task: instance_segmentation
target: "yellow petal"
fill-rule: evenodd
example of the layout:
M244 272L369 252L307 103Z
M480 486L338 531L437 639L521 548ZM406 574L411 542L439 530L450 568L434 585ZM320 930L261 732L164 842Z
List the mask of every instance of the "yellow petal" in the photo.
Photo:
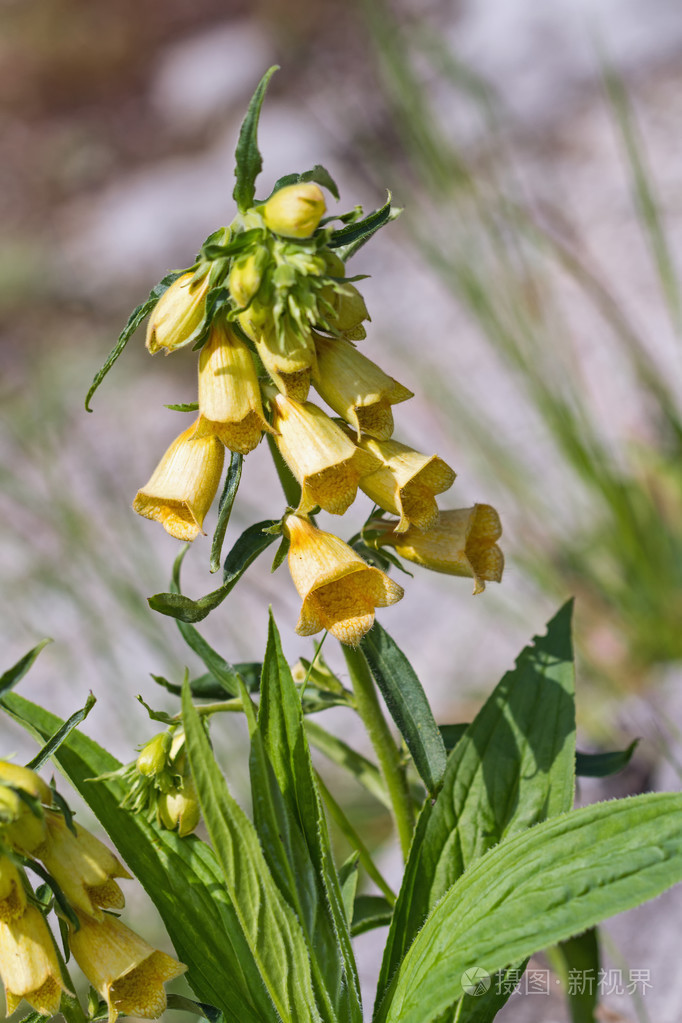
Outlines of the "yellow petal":
M36 907L28 905L20 917L9 922L0 922L0 975L5 988L8 1015L12 1013L24 998L37 1012L50 1017L58 1013L62 990L66 990L63 984L51 934L43 916Z
M0 922L8 923L22 916L26 906L26 897L19 873L13 862L7 856L0 856Z
M166 452L146 485L138 493L133 503L133 509L140 515L160 522L169 534L181 540L192 541L201 532L204 518L214 499L222 472L224 457L224 448L219 439L211 434L196 438L198 420L174 441Z
M209 286L209 275L205 276L201 282L192 283L194 274L189 271L176 280L163 294L151 314L147 325L146 346L152 355L165 348L167 354L187 340L204 318L206 294Z
M364 437L360 445L383 463L381 468L371 475L364 478L359 486L380 507L400 518L396 530L403 533L411 524L423 530L431 529L439 517L435 496L447 490L454 482L456 474L440 457L424 455L394 440L379 441Z

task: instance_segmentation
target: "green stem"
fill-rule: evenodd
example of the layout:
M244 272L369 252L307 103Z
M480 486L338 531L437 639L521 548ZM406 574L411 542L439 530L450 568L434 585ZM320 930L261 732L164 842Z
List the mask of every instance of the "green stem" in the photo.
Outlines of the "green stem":
M359 854L359 860L369 876L386 897L392 906L396 904L396 896L374 863L370 853L341 808L327 788L321 776L316 772L317 783L331 817L340 830Z
M75 989L68 971L65 961L59 948L55 941L54 945L60 968L62 979L68 991L62 991L59 1010L67 1023L87 1023L88 1017L84 1011L77 997L73 993Z
M394 740L382 711L369 667L361 650L343 645L343 651L356 698L357 707L375 751L388 789L404 859L407 859L414 828L414 815L405 770L400 751Z

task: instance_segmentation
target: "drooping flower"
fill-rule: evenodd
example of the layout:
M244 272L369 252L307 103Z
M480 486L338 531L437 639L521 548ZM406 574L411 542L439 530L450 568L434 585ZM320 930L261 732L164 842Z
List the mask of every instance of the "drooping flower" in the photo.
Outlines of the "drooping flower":
M291 576L303 602L296 630L299 635L308 636L325 628L343 643L356 646L374 624L375 608L388 606L403 598L403 589L382 571L369 565L342 540L313 526L307 518L291 514L285 519L284 532L290 542L288 561Z
M45 839L45 823L42 805L50 805L52 801L52 794L49 788L37 774L28 768L6 761L0 761L0 839L12 848L29 856Z
M44 918L36 907L28 905L20 916L8 922L0 920L0 974L5 990L7 1015L12 1014L24 999L38 1012L48 1017L54 1016L59 1010L62 990L66 990L61 975L52 937Z
M199 361L198 397L200 416L195 437L215 434L230 451L246 454L257 446L264 430L271 429L264 417L258 380L252 357L246 344L235 335L224 322L216 320L213 324L207 341L201 350Z
M326 338L315 334L317 362L313 375L314 384L318 392L327 404L356 430L358 442L362 433L375 439L387 440L393 432L393 419L391 405L404 401L413 396L412 392L387 375L374 363L358 351L352 343L342 338Z
M61 814L49 811L46 815L47 835L46 841L35 853L58 884L73 907L99 920L103 917L102 908L122 908L125 903L124 895L114 878L127 878L131 876L113 853L87 830L74 823L76 834L72 832Z
M137 493L132 508L140 515L160 522L169 534L181 540L192 542L202 530L204 518L214 499L222 471L224 459L224 446L215 435L196 437L197 420L174 441L166 452L146 485Z
M362 438L361 446L381 461L382 465L377 471L363 478L360 484L363 491L381 508L400 517L396 532L404 532L411 525L423 530L429 530L438 519L438 508L434 497L450 488L456 477L455 472L437 455L428 456L394 440L379 441L369 438Z
M305 401L309 392L311 371L315 361L315 348L310 330L298 330L286 325L277 331L273 322L259 328L250 317L251 310L239 316L240 326L254 342L257 352L266 371L279 390L284 394L299 401Z
M109 1010L109 1023L115 1023L119 1014L155 1019L161 1017L167 1005L164 983L184 973L186 967L170 956L154 948L118 920L107 914L101 922L97 922L79 913L80 930L70 930L69 944L75 959L88 980L106 1002Z
M18 869L9 857L0 855L0 922L7 923L22 916L26 907L26 896Z
M442 511L435 526L426 532L413 527L401 534L389 524L380 520L369 524L373 530L376 526L381 532L375 543L394 547L399 556L437 572L474 578L474 594L482 592L487 581L501 582L505 557L497 544L502 532L499 516L494 508L485 504L477 504L470 508Z
M278 448L303 490L298 511L306 512L318 505L332 514L343 514L355 499L359 480L381 465L374 456L358 448L343 431L318 407L308 402L301 404L275 392L271 397L273 410L273 424Z
M283 237L296 238L309 238L317 227L326 209L324 196L319 186L312 182L288 185L275 192L260 209L267 227L274 233Z
M201 323L204 317L206 297L208 291L210 277L207 273L200 282L195 281L193 272L187 272L180 277L165 291L152 311L147 325L146 346L150 353L155 354L165 348L167 354L185 342Z

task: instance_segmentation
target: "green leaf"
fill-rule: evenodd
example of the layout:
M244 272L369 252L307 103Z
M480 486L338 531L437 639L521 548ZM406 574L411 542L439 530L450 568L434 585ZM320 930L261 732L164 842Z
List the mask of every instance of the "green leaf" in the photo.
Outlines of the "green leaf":
M90 692L82 709L74 713L57 731L30 762L26 766L32 770L39 771L66 739L73 729L87 717L96 702L94 695Z
M183 686L183 714L189 759L205 822L222 871L224 881L252 959L257 964L262 982L282 1020L295 1020L299 1023L319 1023L320 1019L313 993L309 955L299 923L278 890L263 854L254 826L230 794L212 752L201 721L191 701L189 686Z
M222 882L222 876L214 854L207 845L194 836L182 838L120 808L126 790L120 778L100 778L119 769L121 764L93 741L76 730L71 733L54 755L56 763L98 818L133 874L138 877L158 909L180 960L189 966L188 980L200 1000L222 1007L227 1023L280 1023L263 989L258 972ZM60 719L17 695L5 696L5 708L17 722L38 738L44 741L62 726ZM221 949L220 970L215 969L216 947Z
M175 281L187 271L180 270L169 273L152 289L147 300L136 307L120 335L116 344L108 356L104 364L95 376L85 398L85 409L89 412L93 411L90 407L90 401L105 377L123 351L132 336L143 321L155 307L161 297Z
M348 924L337 873L333 863L326 822L310 759L299 695L281 649L279 634L271 614L262 678L258 731L262 746L255 742L252 750L254 815L269 864L288 901L295 906L309 943L316 953L313 963L315 988L320 994L321 1011L325 1019L362 1023L359 987ZM277 788L268 787L264 764L271 766ZM280 803L270 813L264 801L266 796ZM282 864L282 853L287 854L288 864Z
M290 508L295 509L299 505L301 498L301 489L300 485L293 475L289 467L283 458L274 440L273 434L267 433L266 437L271 456L273 460L287 503Z
M616 773L625 768L629 763L640 740L636 738L625 750L595 754L588 754L576 751L576 774L583 777L605 777Z
M385 630L376 622L361 642L360 646L366 658L373 677L383 696L390 713L406 743L417 769L429 792L434 793L442 781L446 763L446 754L442 739L423 688L408 660Z
M352 935L355 937L370 930L390 924L393 912L393 907L384 896L368 895L358 895L355 900L352 923Z
M595 1023L595 1014L599 998L598 984L600 964L598 932L596 928L591 928L582 934L562 942L547 953L550 962L560 975L565 990L572 1023Z
M551 816L567 811L573 804L575 742L574 675L571 636L572 603L568 602L548 624L546 637L535 637L533 645L525 648L517 659L515 668L505 675L451 752L440 792L434 803L427 801L418 822L386 946L378 987L379 1000L429 912L470 865L506 836L520 832Z
M340 197L338 187L328 171L322 165L316 164L313 168L301 174L298 180L301 182L314 182L326 188L338 202Z
M354 905L357 889L359 874L358 868L360 860L358 852L354 851L342 865L338 873L339 883L347 922L350 927L352 921Z
M262 168L262 159L258 146L257 136L260 113L269 81L275 71L279 69L275 64L265 74L259 83L250 102L246 116L242 124L236 151L235 186L232 194L241 213L253 206L255 194L255 182Z
M358 782L390 811L391 803L383 778L378 767L363 755L313 721L306 720L305 727L309 742L333 762L342 767L355 777Z
M9 669L0 676L0 696L10 691L26 675L41 652L53 640L46 638L41 641Z
M217 698L224 698L226 694L232 697L240 696L239 681L239 673L236 668L224 659L200 634L194 627L178 620L178 627L186 643L202 661L219 687L220 692Z
M237 676L241 677L249 692L258 692L260 685L260 677L263 665L259 662L240 662L230 665L213 650L213 656L222 660L223 670L230 673L230 677L237 686ZM214 700L221 700L225 698L226 692L225 685L217 680L211 673L206 673L190 681L190 689L193 697ZM182 691L181 685L174 684L161 676L152 675L153 680L175 695L180 696Z
M462 973L475 966L491 973L583 931L612 915L633 908L682 880L682 794L646 794L583 808L554 818L509 839L472 864L431 913L404 960L375 1019L379 1023L426 1023L462 996Z
M243 456L236 452L232 452L223 490L219 503L218 518L212 542L210 560L210 570L213 574L219 569L223 542L240 482L243 463Z
M187 403L182 403L168 404L164 405L165 408L173 411L184 412L196 412L199 408L198 402L191 402Z
M225 1023L225 1016L220 1010L213 1006L198 1002L181 995L170 992L167 996L167 1009L187 1012L193 1015L204 1017L211 1023Z
M329 244L330 248L339 250L338 254L344 262L353 256L379 229L392 220L396 219L402 211L391 207L392 198L389 191L387 202L380 208L372 212L362 219L336 231L332 234Z
M182 594L167 592L157 593L147 599L150 608L160 613L187 623L195 623L201 621L213 610L221 604L227 595L226 589L222 586L196 601Z

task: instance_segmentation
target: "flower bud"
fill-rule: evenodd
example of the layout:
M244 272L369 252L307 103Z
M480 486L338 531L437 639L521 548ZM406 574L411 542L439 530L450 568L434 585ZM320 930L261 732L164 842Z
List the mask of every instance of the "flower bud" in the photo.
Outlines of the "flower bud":
M52 801L52 792L37 774L28 768L6 761L0 761L0 837L8 846L28 856L45 840L45 824L41 804L49 805ZM28 796L33 805L21 796L21 791Z
M115 1023L119 1014L154 1019L161 1017L167 1006L164 983L182 974L187 968L170 956L154 948L114 917L106 914L100 923L78 913L80 929L70 931L69 944L74 957L88 980L106 1002L109 1010L109 1023Z
M194 281L194 273L188 272L180 277L165 291L152 311L147 325L146 346L151 354L155 354L162 349L166 349L166 354L186 342L202 321L204 317L206 296L209 288L209 277L208 273L200 282Z
M168 758L170 751L172 739L170 733L166 731L155 736L144 745L136 761L137 770L146 777L152 777L160 774L167 768Z
M38 1012L51 1018L58 1013L62 993L65 989L51 934L43 916L37 908L28 904L21 916L6 922L0 921L0 974L5 990L7 1015L12 1014L24 999Z
M360 443L362 448L372 454L383 464L377 471L366 477L360 483L361 488L379 507L401 517L395 532L404 532L412 524L423 530L429 530L438 519L438 509L434 495L444 492L453 484L457 474L439 457L424 455L394 440L379 441L364 437Z
M184 837L192 833L198 825L200 817L200 806L195 784L191 775L186 773L183 777L179 787L170 792L160 794L158 801L158 815L163 826L169 830L177 830L180 837Z
M393 417L390 406L413 397L412 392L387 375L374 363L359 352L352 343L342 338L325 338L315 334L317 362L313 378L316 389L326 403L356 430L358 442L362 433L380 440L387 440L393 432Z
M33 771L29 768L18 765L8 761L0 760L0 784L25 791L43 804L48 806L52 804L52 792L48 785Z
M297 515L289 515L284 522L284 533L290 541L288 560L291 576L303 602L296 630L299 635L309 636L325 628L343 643L356 646L374 624L375 608L389 606L402 598L404 590L381 570L370 566L354 551L340 539L313 526L308 519Z
M370 528L383 531L375 542L380 546L387 545L394 547L399 556L437 572L474 578L474 594L482 592L487 581L501 582L504 560L503 554L496 542L500 538L502 531L499 516L495 509L486 504L476 504L471 508L441 511L437 524L426 532L414 527L403 533L391 528L391 524L380 521L370 523Z
M319 186L310 181L284 187L275 192L260 209L266 225L273 233L289 238L308 238L313 234L326 210L324 196Z
M276 442L280 452L303 489L298 511L304 513L317 505L333 514L343 514L355 499L360 479L380 467L380 462L372 455L356 447L340 428L318 407L308 402L300 404L280 394L275 394L272 399L273 411L273 426L276 431Z
M252 252L240 261L234 263L229 275L229 288L232 296L238 308L244 308L250 303L258 291L262 280L264 258L266 254L262 249L257 252Z
M363 321L370 318L364 299L356 287L349 283L344 283L342 292L333 291L327 298L334 310L326 313L326 323L321 325L323 329L329 328L341 333L350 340L356 341L364 339L366 335L365 329L362 325Z
M202 530L204 518L215 498L224 462L224 448L219 439L213 435L196 437L198 419L174 441L166 452L146 485L137 493L132 508L140 515L160 522L169 534L180 540L193 541Z
M47 838L44 845L36 851L36 855L56 881L73 907L97 919L103 919L102 908L122 908L125 902L123 893L114 878L127 878L131 876L113 853L89 832L74 823L76 834L71 831L62 815L49 810L46 816Z
M7 923L22 916L26 907L26 896L19 872L13 862L6 856L0 856L0 922Z

